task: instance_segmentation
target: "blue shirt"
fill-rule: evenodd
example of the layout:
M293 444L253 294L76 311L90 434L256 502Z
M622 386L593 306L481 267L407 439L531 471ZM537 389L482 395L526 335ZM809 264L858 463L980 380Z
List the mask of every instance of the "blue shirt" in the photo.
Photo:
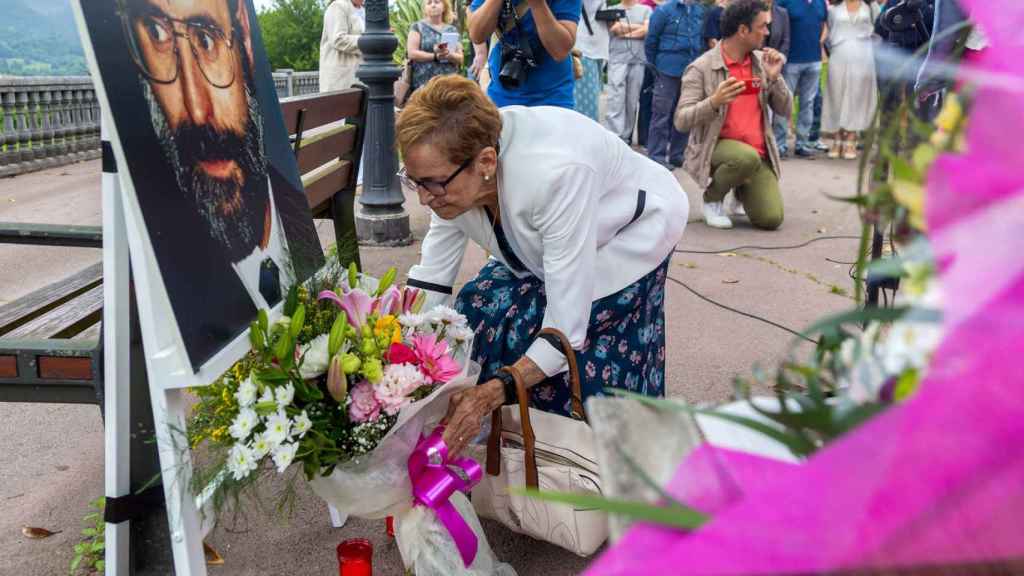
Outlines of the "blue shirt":
M489 58L491 81L487 94L498 107L513 105L536 106L547 105L575 109L574 95L573 91L575 82L571 56L558 63L546 50L539 39L531 10L520 19L519 29L514 29L505 34L501 41L494 43ZM506 88L499 80L502 46L506 42L529 42L537 66L527 70L526 81L515 89ZM546 0L556 20L578 22L581 16L582 0ZM484 0L473 0L470 10L476 11L484 4Z
M721 40L720 22L724 9L720 6L711 6L708 10L705 21L703 36L706 45L710 39Z
M706 45L703 38L703 31L706 10L704 6L693 1L669 0L656 9L650 19L645 44L645 50L647 61L654 64L659 73L674 77L681 77L685 68L705 51Z
M821 47L820 42L823 26L827 19L827 6L825 0L776 0L779 5L788 11L791 25L790 35L791 41L788 62L794 64L820 62L821 58Z

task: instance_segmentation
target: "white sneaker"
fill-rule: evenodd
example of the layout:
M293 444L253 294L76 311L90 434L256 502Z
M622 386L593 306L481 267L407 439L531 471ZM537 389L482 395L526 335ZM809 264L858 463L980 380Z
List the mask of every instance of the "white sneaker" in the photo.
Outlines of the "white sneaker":
M703 202L703 214L706 224L711 227L721 229L727 229L732 228L733 224L731 220L724 214L724 207L722 202Z
M747 215L743 205L736 196L735 192L731 192L726 196L725 207L728 214L739 217L746 217Z

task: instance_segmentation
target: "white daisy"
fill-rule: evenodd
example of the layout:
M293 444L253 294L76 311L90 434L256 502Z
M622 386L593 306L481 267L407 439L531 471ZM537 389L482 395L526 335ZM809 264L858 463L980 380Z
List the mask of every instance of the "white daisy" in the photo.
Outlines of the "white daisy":
M251 446L252 455L257 460L261 459L269 453L272 447L270 443L268 442L264 433L259 433L254 436Z
M278 472L279 474L284 472L285 470L293 461L298 449L298 443L286 443L276 446L273 450L272 456Z
M425 314L408 313L400 315L397 319L400 325L406 328L409 328L415 330L430 322Z
M444 305L438 305L427 313L427 317L431 322L448 324L454 326L465 326L467 323L466 317L461 314L452 308Z
M274 391L269 385L264 387L264 390L258 400L259 404L271 403L275 403Z
M242 480L257 468L257 461L251 449L242 443L236 443L230 450L227 463L228 469L235 480Z
M294 419L292 431L298 438L302 438L311 428L312 424L305 410L303 412Z
M291 431L291 422L286 413L282 409L277 412L269 416L266 421L266 426L265 439L273 446L278 446L289 439Z
M244 408L239 411L229 429L231 436L239 440L243 440L248 437L251 432L258 422L258 415L252 408Z
M239 387L235 394L235 397L240 407L249 407L255 402L258 389L256 385L252 380L251 375L240 383Z
M278 387L275 391L276 402L277 402L279 408L283 408L289 405L293 402L295 391L294 387L292 383L288 383L286 386Z

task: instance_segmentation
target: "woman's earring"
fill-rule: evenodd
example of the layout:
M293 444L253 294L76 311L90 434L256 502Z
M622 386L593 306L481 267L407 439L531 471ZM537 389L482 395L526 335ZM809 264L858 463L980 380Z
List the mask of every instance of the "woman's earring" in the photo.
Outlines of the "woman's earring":
M489 181L490 179L490 175L484 175L484 181Z

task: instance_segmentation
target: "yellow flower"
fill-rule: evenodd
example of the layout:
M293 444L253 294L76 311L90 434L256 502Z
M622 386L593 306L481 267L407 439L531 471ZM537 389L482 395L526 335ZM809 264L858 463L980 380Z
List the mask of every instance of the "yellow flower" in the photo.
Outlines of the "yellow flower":
M211 436L212 440L219 441L225 435L227 431L227 427L222 426L212 431Z
M925 230L924 207L925 198L924 187L919 184L903 180L897 180L892 182L891 188L894 197L897 202L908 210L908 215L910 224L919 230Z
M947 132L952 132L963 117L963 108L957 94L953 93L948 95L944 102L944 106L934 121L938 129Z
M400 325L394 315L384 315L376 320L373 330L373 335L378 338L387 335L392 335L395 329L400 330Z
M400 328L395 328L392 334L391 343L402 343L402 333Z

